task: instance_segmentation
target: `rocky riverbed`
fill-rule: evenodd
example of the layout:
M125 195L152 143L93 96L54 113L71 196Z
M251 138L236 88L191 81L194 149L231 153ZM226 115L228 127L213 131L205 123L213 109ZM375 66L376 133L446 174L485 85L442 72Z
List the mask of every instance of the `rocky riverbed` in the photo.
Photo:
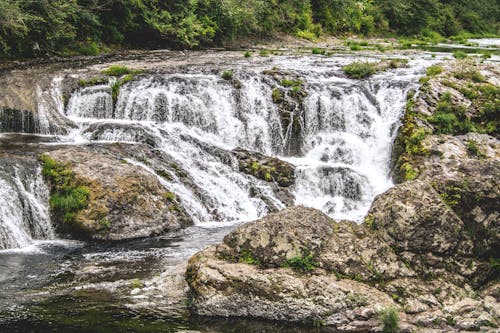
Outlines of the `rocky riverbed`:
M347 78L341 67L356 60L388 62L378 54L306 56L294 53L247 59L237 52L155 52L130 54L113 59L84 59L70 69L66 62L5 71L0 78L1 131L18 133L0 134L0 195L7 204L0 209L1 264L7 268L0 276L3 285L0 327L19 331L142 331L259 332L378 331L397 326L400 331L494 330L498 328L498 215L499 209L498 70L491 64L470 60L440 64L444 55L405 53L406 66L390 68L360 81ZM129 74L108 74L117 65L126 68ZM88 317L100 317L89 327Z

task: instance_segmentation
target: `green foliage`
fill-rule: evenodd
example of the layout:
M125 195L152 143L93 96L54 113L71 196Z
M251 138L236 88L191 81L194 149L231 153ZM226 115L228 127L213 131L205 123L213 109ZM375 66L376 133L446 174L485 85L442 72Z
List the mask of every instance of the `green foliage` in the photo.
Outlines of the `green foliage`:
M101 71L101 73L106 75L119 77L122 76L129 74L133 74L136 72L132 70L125 66L115 65L113 65L108 68L108 69Z
M268 50L261 50L260 52L259 50L259 55L262 57L268 57L270 54Z
M464 107L460 105L456 105L452 102L450 93L444 93L437 105L435 113L426 119L435 126L434 127L435 132L439 134L454 134L452 135L464 134L470 132L477 132L477 129L468 116L466 116Z
M100 77L95 77L88 80L82 79L78 80L80 81L78 82L80 87L85 87L99 85L108 84L109 81L108 78Z
M320 265L314 260L313 255L308 249L302 248L300 254L286 261L282 266L285 267L290 267L302 273L306 273L310 272Z
M298 87L302 86L303 82L302 80L298 79L296 80L284 79L280 81L280 84L284 87Z
M371 214L369 214L365 217L364 222L372 231L378 230L377 229L377 227L375 219L373 215Z
M222 72L221 76L224 80L228 80L229 81L233 79L234 73L232 70L226 70Z
M277 104L283 101L284 95L283 97L283 92L278 88L274 88L272 91L272 98L273 102Z
M462 51L456 51L454 52L453 53L453 57L456 59L464 59L468 57L467 53L466 53Z
M368 77L376 73L377 71L377 63L356 61L343 67L342 69L346 75L350 78L356 79L360 79Z
M250 58L252 55L250 51L246 51L244 54L245 59L246 58Z
M411 181L417 178L419 174L418 170L413 167L410 163L406 162L401 165L401 171L402 169L404 179L408 181Z
M395 333L398 331L399 321L399 314L397 309L393 307L389 307L382 309L379 313L379 319L382 325L384 333Z
M464 69L454 72L454 76L456 79L463 80L470 80L477 83L485 82L486 81L483 75L476 69L465 67Z
M310 41L315 41L318 37L315 33L307 30L299 30L298 32L297 30L296 36L300 38L303 38Z
M260 260L255 257L252 252L247 249L242 249L239 254L238 257L238 262L253 265L259 265L261 264Z
M326 51L323 49L315 48L314 47L311 51L312 54L321 55L325 55Z
M392 34L415 36L431 44L443 40L443 36L456 36L453 40L465 42L470 37L498 33L498 6L495 0L453 1L425 0L288 0L273 1L251 0L246 1L228 0L189 0L171 1L149 0L60 0L24 1L0 0L0 57L35 57L49 54L68 55L76 54L96 55L106 50L106 45L129 46L163 46L179 48L194 48L202 46L219 46L238 39L272 36L277 33L286 33L313 41L324 33L335 34L355 33L359 35ZM362 45L354 44L348 46L355 50L360 49Z
M469 155L474 156L478 156L479 154L479 149L476 142L473 140L468 140L466 144L466 148Z
M99 222L99 225L104 228L106 229L110 229L111 225L111 221L106 217L102 218Z
M176 201L176 196L173 192L167 191L164 195L166 200L170 202L175 203Z
M433 65L429 67L428 67L426 71L426 75L431 76L435 76L441 74L443 72L443 68L439 65Z
M458 205L462 199L462 190L460 187L452 186L445 186L443 190L439 190L440 194L440 196L445 203L450 207L452 208Z
M42 163L42 175L50 181L52 194L49 202L51 208L56 215L61 217L62 221L66 223L70 223L74 221L74 217L79 211L84 209L88 206L90 194L90 190L85 186L80 185L75 181L73 172L67 164L62 164L57 162L49 156L44 154L39 157Z

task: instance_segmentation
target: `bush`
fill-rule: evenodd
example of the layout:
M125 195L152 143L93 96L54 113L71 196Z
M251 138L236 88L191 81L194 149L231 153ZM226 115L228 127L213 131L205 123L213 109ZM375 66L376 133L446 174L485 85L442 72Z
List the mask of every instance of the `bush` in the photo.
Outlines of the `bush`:
M285 262L282 266L285 267L290 267L294 269L303 273L307 273L310 272L320 265L315 261L311 252L307 249L301 249L301 254L290 259Z
M74 174L68 165L59 163L46 154L39 156L42 163L42 175L49 180L51 187L51 197L49 201L51 209L55 212L56 216L60 217L64 223L70 223L74 221L74 218L79 211L86 208L89 202L90 192L88 187L78 184L74 178Z
M426 71L426 74L429 76L434 76L442 73L443 72L443 68L441 66L437 65L433 65L429 67L428 67Z
M382 309L379 313L379 319L383 327L383 331L387 333L395 333L398 331L399 321L399 314L396 308L390 307Z
M361 62L357 61L343 67L342 69L346 75L350 78L356 79L360 79L368 77L376 73L378 69L377 64L369 62Z
M453 57L457 59L464 59L468 57L467 53L466 53L462 51L456 51L454 52L453 53Z
M244 54L245 59L246 58L250 58L252 54L251 53L250 51L246 51Z

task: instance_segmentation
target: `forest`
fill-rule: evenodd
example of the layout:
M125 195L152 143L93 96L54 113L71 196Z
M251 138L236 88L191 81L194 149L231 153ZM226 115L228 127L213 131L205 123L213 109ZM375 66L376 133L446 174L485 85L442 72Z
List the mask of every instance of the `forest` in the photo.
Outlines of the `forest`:
M325 35L341 36L351 34L367 36L425 36L434 38L461 35L497 35L500 29L498 0L244 0L74 0L0 0L0 57L5 58L84 55L95 55L119 48L194 48L226 46L235 41L250 39L258 40L282 33L312 40Z

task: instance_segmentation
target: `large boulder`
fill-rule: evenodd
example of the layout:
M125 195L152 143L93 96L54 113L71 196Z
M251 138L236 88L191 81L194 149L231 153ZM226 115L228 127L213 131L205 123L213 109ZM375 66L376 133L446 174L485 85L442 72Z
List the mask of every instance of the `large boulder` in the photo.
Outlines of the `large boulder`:
M389 296L367 285L351 280L340 280L331 274L322 274L307 276L294 273L290 268L274 268L263 270L256 266L242 263L232 263L217 258L216 249L212 247L193 256L188 263L187 276L192 298L191 306L193 311L201 315L230 317L231 316L248 317L334 326L340 329L347 325L350 331L354 329L362 331L378 325L376 314L379 309L396 305Z
M304 253L317 257L327 239L334 234L334 221L318 210L301 206L296 206L267 216L253 223L243 225L226 236L223 243L218 248L218 252L221 256L238 259L243 256L251 256L267 267L280 267L289 260Z
M71 183L88 191L88 201L86 205L77 211L67 212L52 209L59 231L72 233L75 237L112 240L136 238L156 235L169 231L177 230L192 223L174 194L168 191L161 183L157 176L138 165L133 164L111 153L111 149L107 151L96 150L84 147L65 147L44 153L42 159L45 163L51 161L63 171L72 175ZM53 173L51 177L47 177L52 189L52 196L57 195L58 175Z

